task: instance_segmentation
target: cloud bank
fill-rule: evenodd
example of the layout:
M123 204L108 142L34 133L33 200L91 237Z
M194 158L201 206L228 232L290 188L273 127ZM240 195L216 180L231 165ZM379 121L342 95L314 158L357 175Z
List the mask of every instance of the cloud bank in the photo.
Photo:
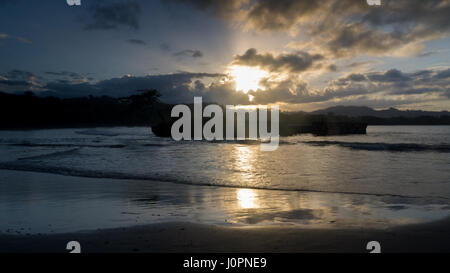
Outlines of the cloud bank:
M156 89L162 94L161 99L168 103L191 103L194 96L202 96L205 101L214 102L222 104L269 104L273 103L290 104L323 103L333 103L362 104L377 107L395 106L405 104L441 100L448 100L450 96L450 69L446 69L425 69L410 73L406 73L396 69L392 69L385 71L361 73L352 73L328 82L325 87L318 89L310 88L308 83L299 77L293 77L277 80L266 78L259 83L265 90L253 90L247 94L235 91L235 83L228 75L211 73L191 73L185 72L172 74L139 76L126 76L98 81L97 82L72 72L47 72L48 75L64 77L57 79L45 79L26 71L14 70L0 76L0 92L18 93L28 91L34 91L39 95L65 97L74 97L91 95L120 97L130 95L141 89ZM253 96L253 100L249 101L249 94Z
M303 37L309 39L306 43L302 40L291 44L300 49L316 49L321 52L337 57L347 57L359 54L407 56L423 54L425 42L449 36L450 32L450 0L432 0L428 1L416 0L383 0L381 6L369 6L366 1L358 0L342 0L320 1L298 0L259 0L255 1L239 0L216 1L212 0L170 0L173 4L183 3L201 11L210 13L235 24L239 24L256 31L283 31L289 33L294 37Z

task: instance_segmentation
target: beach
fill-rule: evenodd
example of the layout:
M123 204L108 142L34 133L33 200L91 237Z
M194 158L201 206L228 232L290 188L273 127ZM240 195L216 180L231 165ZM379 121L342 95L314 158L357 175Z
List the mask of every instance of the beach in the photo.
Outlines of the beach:
M305 255L272 255L285 258L268 262L271 253L333 253L450 252L450 0L416 1L364 0L360 1L244 0L196 0L22 1L0 0L0 51L0 253L76 253L80 245L82 253L157 253L143 256L148 270L154 269L152 260L173 271L229 270L218 266L229 255L241 256L227 260L229 269L278 272L286 260L298 271L304 270ZM197 263L185 253L198 253L221 258ZM328 265L336 272L336 263L321 258L312 268ZM364 267L342 260L345 267L372 268L375 262L364 263ZM187 264L174 262L174 256L188 256ZM266 253L263 267L253 253ZM14 265L36 264L20 258ZM67 262L64 269L77 263Z
M164 182L153 183L151 187L141 187L134 189L145 196L153 195L153 199L136 198L130 189L143 183L138 181L85 178L30 172L0 171L1 181L14 177L18 188L24 193L24 183L35 190L25 198L19 194L15 196L22 206L15 205L15 211L2 205L2 219L0 233L0 252L58 252L67 253L66 246L69 241L79 241L84 253L113 252L209 252L368 252L365 245L370 241L379 241L383 252L450 252L450 219L426 220L409 219L406 215L415 210L400 209L390 204L384 211L395 213L391 220L369 216L358 206L328 215L324 208L287 210L273 205L268 209L251 209L255 204L255 198L284 197L283 203L299 199L298 193L279 191L255 191L255 195L246 200L239 200L239 189L202 186L182 185ZM164 198L171 199L169 191L179 199L184 199L182 192L187 193L194 200L181 202L176 205L167 203L163 207L157 206ZM320 195L331 195L328 193L303 193L316 203ZM344 196L341 202L354 199L361 202L361 196ZM340 199L327 199L328 206L336 206L333 202ZM123 197L124 186L129 188L128 197ZM374 208L378 197L371 197ZM41 188L46 188L47 195L42 196ZM30 177L35 184L30 186ZM163 199L156 194L166 195Z
M68 252L65 248L67 243L74 240L79 242L83 253L113 252L148 253L154 252L181 253L236 253L243 252L266 253L280 253L287 252L292 253L313 252L340 253L345 252L358 253L369 252L366 248L367 242L375 240L380 243L382 252L386 253L401 252L450 252L450 219L448 219L430 223L404 226L390 229L306 229L291 227L225 227L221 226L189 223L168 223L122 228L49 235L0 235L0 252L57 252L61 253Z
M366 246L369 241L379 241L383 252L447 252L450 209L448 179L449 175L447 143L448 127L369 127L367 136L312 137L307 135L281 139L279 149L269 153L260 152L259 145L243 142L231 143L177 142L152 136L147 128L114 127L116 128L55 129L20 131L1 131L0 139L0 252L68 252L65 245L70 241L79 241L83 252L368 252Z

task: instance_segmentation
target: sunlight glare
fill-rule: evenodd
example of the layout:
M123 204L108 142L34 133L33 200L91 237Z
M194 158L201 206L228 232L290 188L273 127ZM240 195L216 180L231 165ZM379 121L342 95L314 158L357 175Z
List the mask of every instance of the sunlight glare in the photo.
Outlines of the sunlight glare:
M245 66L232 66L230 69L230 73L234 80L236 84L236 91L242 91L246 94L250 89L255 91L259 89L265 89L259 85L260 80L267 76L267 72L256 68Z
M237 197L239 204L240 207L246 209L253 208L257 208L257 203L256 205L257 198L256 193L251 189L238 189L237 192Z

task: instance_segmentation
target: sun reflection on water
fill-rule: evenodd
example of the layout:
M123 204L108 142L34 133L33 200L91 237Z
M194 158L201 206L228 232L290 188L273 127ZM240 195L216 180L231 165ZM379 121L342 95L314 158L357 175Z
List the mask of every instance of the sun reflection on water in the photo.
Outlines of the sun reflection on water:
M251 147L247 146L239 146L241 145L235 147L234 154L234 169L236 170L238 175L235 179L241 181L252 182L255 178L254 162L255 160L255 151ZM259 203L257 194L255 190L251 189L237 189L236 191L238 208L242 209L246 209L259 208Z
M236 164L236 167L239 171L246 172L252 171L253 167L252 161L254 160L254 151L249 148L250 147L244 146L237 146L235 152L236 150L236 156L235 160Z

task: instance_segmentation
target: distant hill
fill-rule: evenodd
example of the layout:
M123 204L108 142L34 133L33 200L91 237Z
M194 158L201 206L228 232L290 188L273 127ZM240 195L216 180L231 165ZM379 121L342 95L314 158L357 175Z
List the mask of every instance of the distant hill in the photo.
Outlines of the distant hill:
M375 110L369 107L363 106L336 106L311 112L311 114L332 114L341 116L360 117L366 116L381 118L393 118L397 117L410 118L424 117L423 116L433 117L450 116L450 112L446 111L437 112L433 111L411 110L406 110L404 111L393 108L382 110Z

